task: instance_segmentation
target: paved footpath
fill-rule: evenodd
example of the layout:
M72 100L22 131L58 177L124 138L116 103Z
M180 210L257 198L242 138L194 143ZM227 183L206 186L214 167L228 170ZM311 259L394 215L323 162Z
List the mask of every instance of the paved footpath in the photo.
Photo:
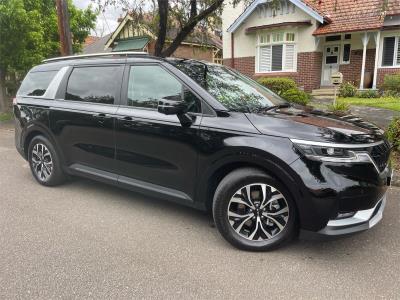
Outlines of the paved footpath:
M210 217L194 210L87 180L75 180L60 187L48 188L38 185L31 176L28 165L14 149L13 130L8 126L1 125L0 133L0 299L136 299L140 298L187 299L366 299L387 298L398 299L400 292L400 189L391 188L383 221L371 230L351 237L328 242L296 241L282 249L267 253L252 253L236 250L224 241L213 226Z

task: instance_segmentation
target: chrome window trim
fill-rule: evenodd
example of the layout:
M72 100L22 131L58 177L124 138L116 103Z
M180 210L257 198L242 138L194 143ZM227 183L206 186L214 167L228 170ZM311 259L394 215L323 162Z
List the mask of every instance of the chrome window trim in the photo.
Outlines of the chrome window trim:
M382 140L377 142L364 144L341 144L337 143L321 142L305 140L295 139L290 139L293 143L297 144L310 145L326 147L338 148L353 149L362 148L366 148L376 146L384 143L384 141Z

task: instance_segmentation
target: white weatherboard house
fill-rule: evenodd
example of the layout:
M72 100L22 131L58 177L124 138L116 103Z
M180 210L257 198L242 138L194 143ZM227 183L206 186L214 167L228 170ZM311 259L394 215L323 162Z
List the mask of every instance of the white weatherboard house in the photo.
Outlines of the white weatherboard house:
M243 3L235 7L229 4L225 6L222 17L223 23L223 53L224 63L252 77L291 77L307 91L331 85L330 76L338 71L343 73L345 81L351 81L361 88L376 88L381 85L386 74L400 73L400 0L283 0L273 3L267 0L255 0L245 8Z

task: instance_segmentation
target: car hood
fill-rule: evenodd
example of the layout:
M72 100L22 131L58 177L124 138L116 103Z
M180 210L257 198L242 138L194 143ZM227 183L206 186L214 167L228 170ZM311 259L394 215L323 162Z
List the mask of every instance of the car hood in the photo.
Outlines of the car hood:
M251 113L245 114L249 120L262 134L286 137L288 138L322 142L343 143L360 143L358 144L370 143L382 140L384 131L372 123L363 120L353 115L341 116L337 116L331 113L317 110L307 110L290 107L291 108L280 109L261 114Z

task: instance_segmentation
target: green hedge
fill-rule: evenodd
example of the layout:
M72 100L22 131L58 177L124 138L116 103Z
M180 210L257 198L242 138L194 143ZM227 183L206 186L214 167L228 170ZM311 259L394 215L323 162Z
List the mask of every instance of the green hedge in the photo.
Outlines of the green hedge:
M386 75L384 78L383 90L386 92L390 91L391 92L398 94L400 94L400 74L396 74L398 75Z
M400 118L394 118L389 125L389 126L386 132L386 135L388 139L393 145L393 146L396 151L400 151Z
M365 90L363 91L359 91L356 95L357 97L362 98L380 98L381 96L379 92L375 90Z
M269 89L275 93L279 95L281 95L287 91L293 89L297 89L297 85L296 85L295 81L289 78L262 78L258 79L258 82Z
M292 89L290 89L286 91L281 95L282 97L283 98L288 101L291 102L303 105L307 105L310 100L310 96L306 93L303 91L299 90L296 88Z

